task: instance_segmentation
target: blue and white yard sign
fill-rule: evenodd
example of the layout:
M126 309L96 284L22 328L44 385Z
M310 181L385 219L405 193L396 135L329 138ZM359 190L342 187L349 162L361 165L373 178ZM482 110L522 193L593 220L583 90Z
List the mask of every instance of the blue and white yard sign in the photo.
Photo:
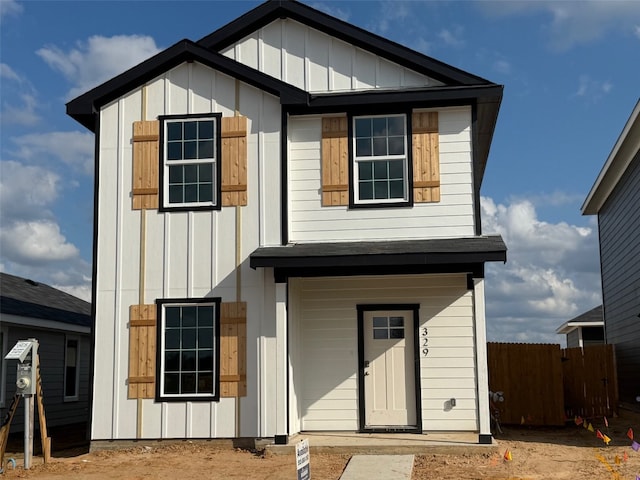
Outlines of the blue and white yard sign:
M297 477L298 480L310 480L310 461L309 446L308 439L304 439L297 443L296 448Z

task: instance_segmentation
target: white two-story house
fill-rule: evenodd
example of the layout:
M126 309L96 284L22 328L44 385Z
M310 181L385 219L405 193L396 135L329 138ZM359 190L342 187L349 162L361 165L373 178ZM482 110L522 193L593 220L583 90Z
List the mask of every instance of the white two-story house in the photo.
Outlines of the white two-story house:
M95 340L91 441L136 439L271 437L284 444L292 434L315 431L384 432L477 431L479 443L490 443L485 327L484 262L506 261L506 248L500 236L482 236L479 193L503 91L501 86L443 63L296 2L274 1L264 3L199 41L184 40L68 103L66 112L95 134L94 328Z

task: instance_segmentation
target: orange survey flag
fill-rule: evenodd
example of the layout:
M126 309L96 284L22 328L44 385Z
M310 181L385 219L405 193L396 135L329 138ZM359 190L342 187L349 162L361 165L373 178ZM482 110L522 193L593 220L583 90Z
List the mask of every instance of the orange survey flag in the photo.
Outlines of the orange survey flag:
M633 440L634 436L632 428L630 427L628 430L627 435L630 440Z
M592 432L594 432L594 429L591 423L589 423L587 429Z
M611 440L607 435L603 435L603 440L607 445L609 444Z
M600 431L601 430L597 430L596 433L597 438L602 439L604 440L604 436L603 435Z
M504 454L504 460L507 461L512 461L512 455L509 449L507 449Z

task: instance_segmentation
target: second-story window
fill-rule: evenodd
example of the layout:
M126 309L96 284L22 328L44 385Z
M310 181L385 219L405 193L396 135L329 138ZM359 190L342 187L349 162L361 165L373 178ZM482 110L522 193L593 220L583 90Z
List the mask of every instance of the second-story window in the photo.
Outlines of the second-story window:
M176 117L172 116L162 117L163 179L163 208L168 209L178 209L187 210L199 208L207 208L211 209L220 207L220 115Z
M388 115L386 116L361 116L353 118L353 151L354 167L353 171L354 199L355 204L367 204L396 203L407 202L409 187L408 182L407 127L405 115Z

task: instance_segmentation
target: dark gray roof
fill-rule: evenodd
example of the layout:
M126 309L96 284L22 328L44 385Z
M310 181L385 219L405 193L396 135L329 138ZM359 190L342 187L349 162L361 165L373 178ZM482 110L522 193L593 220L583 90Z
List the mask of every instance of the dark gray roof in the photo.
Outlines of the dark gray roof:
M571 323L588 323L603 322L602 304L568 321Z
M397 265L432 265L474 263L482 263L488 261L506 261L506 247L500 235L465 238L392 241L348 242L293 244L283 246L258 248L250 255L250 264L251 268L264 267L293 267L297 268L338 266L347 267L366 265L388 266Z
M66 293L45 284L4 273L0 273L0 313L56 321L63 323L91 327L91 304L85 301Z

